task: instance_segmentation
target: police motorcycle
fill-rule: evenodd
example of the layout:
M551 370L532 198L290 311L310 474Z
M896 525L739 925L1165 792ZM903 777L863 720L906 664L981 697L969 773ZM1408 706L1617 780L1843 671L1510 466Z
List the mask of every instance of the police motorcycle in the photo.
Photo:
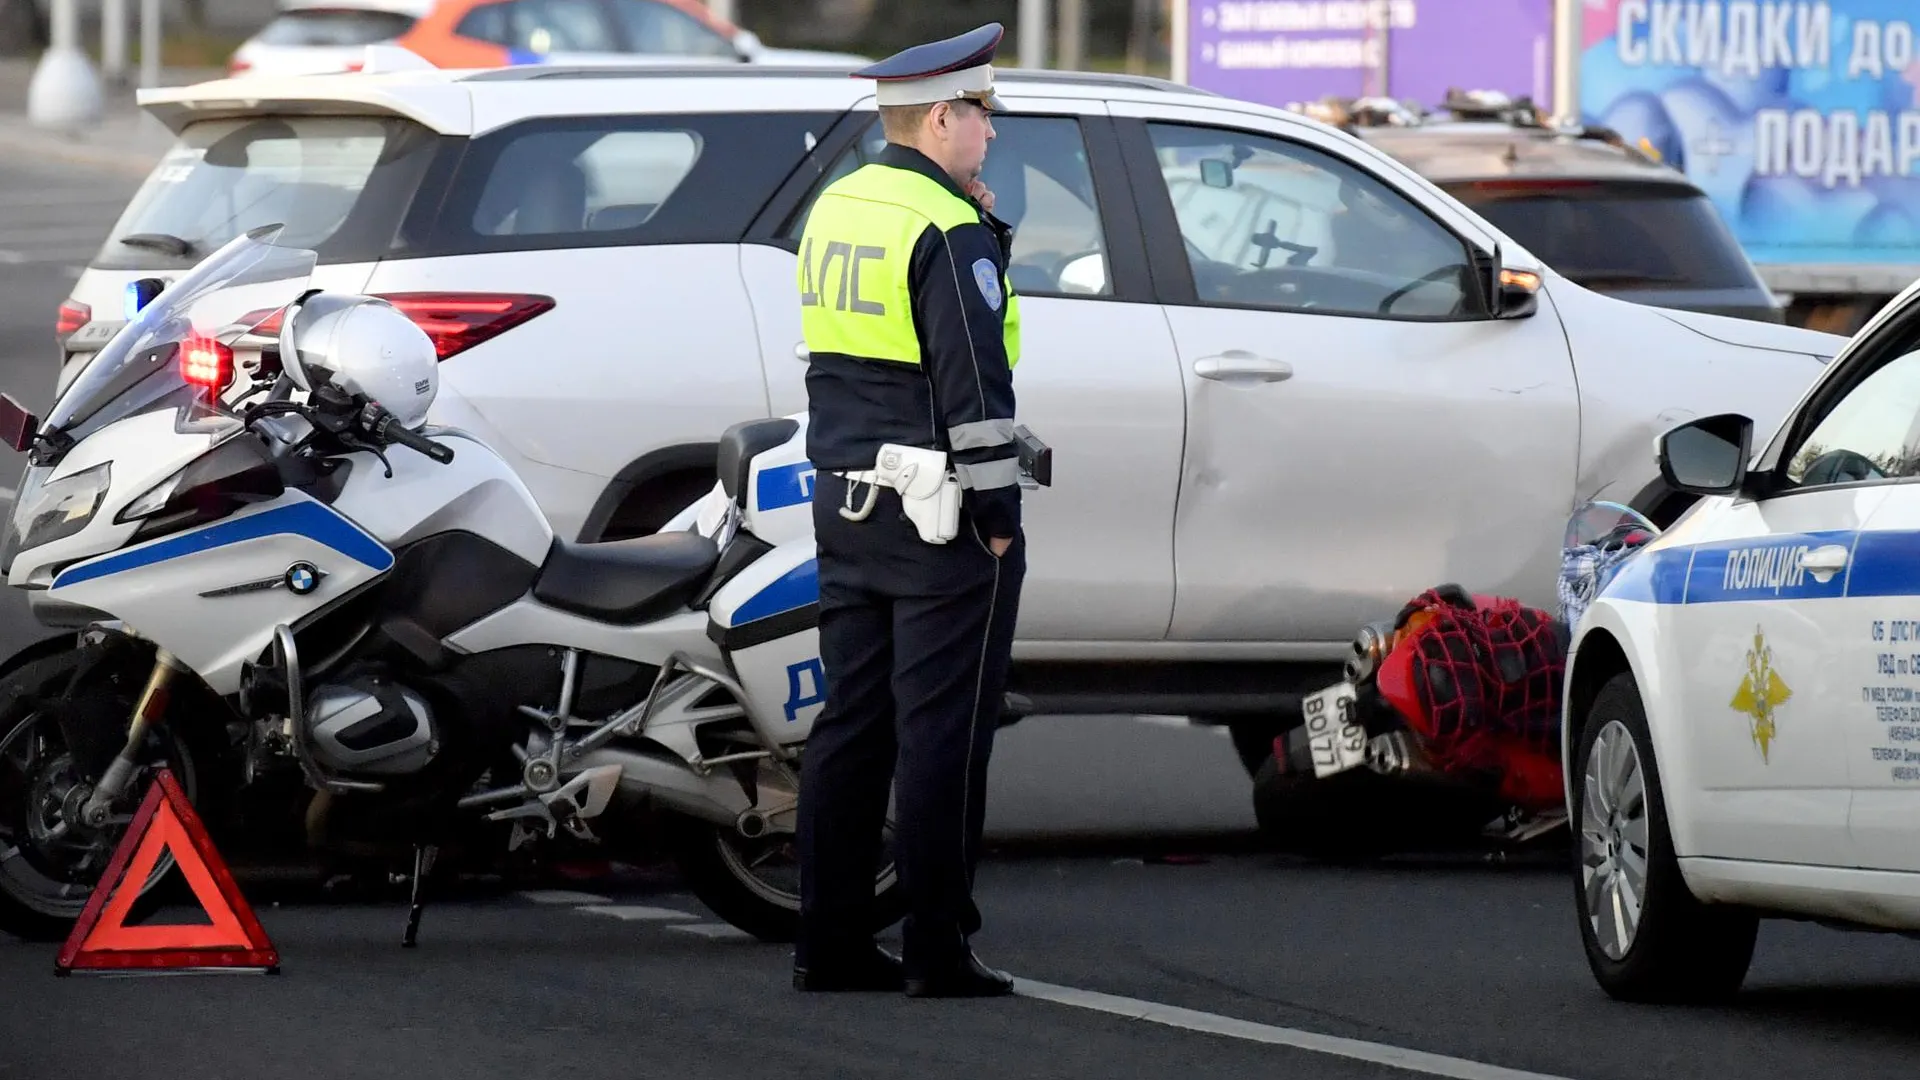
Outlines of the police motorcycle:
M1433 588L1410 600L1393 619L1369 623L1356 634L1340 681L1303 697L1300 722L1275 739L1274 751L1254 777L1254 808L1264 833L1285 848L1321 858L1353 858L1405 850L1488 845L1505 854L1558 835L1566 828L1559 736L1566 651L1573 626L1625 560L1662 530L1624 504L1593 499L1574 510L1563 534L1557 612L1527 607L1508 598L1474 595L1454 583Z
M80 630L33 645L0 665L0 931L55 940L68 934L160 766L170 768L219 842L275 817L262 809L276 792L313 837L333 829L413 859L406 945L414 944L434 859L479 837L488 844L633 843L642 816L659 826L691 890L720 917L764 940L792 940L799 886L764 869L792 839L801 751L823 700L803 422L790 418L736 424L721 441L719 483L671 531L609 544L575 544L556 537L525 485L484 442L459 430L421 426L437 391L436 351L416 324L379 299L308 289L316 253L281 245L271 224L236 238L147 302L58 399L43 423L0 395L0 435L29 458L0 557L9 584ZM890 855L876 869L878 931L904 911Z

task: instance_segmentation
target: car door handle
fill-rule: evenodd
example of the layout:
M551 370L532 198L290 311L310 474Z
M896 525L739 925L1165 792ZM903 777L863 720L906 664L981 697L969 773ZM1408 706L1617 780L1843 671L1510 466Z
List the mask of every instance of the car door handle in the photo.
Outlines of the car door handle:
M1848 548L1840 545L1826 545L1803 553L1798 560L1799 566L1805 570L1815 572L1837 572L1846 566L1849 556Z
M1283 361L1259 356L1245 350L1233 349L1214 356L1203 357L1195 362L1194 371L1199 377L1212 380L1252 378L1265 382L1273 382L1288 379L1293 373L1292 366Z

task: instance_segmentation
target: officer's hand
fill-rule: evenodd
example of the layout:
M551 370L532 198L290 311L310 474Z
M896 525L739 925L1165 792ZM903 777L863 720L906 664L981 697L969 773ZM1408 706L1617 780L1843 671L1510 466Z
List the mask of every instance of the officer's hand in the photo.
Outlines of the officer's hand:
M1011 544L1013 537L994 537L989 540L990 549L996 558L1004 556Z
M981 180L976 179L968 185L967 194L978 202L984 211L992 212L995 202L993 193Z

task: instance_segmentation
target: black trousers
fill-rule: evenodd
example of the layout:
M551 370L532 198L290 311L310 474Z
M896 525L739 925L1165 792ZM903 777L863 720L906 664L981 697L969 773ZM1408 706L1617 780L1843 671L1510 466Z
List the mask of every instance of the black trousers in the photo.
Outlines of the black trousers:
M820 643L827 698L803 751L797 825L802 901L796 964L818 968L872 944L872 911L889 793L896 795L895 861L908 902L902 957L910 973L933 973L964 956L966 937L981 927L971 891L984 819L987 769L1006 682L1025 560L1023 535L998 559L963 511L957 536L943 546L925 543L905 517L897 494L883 487L868 519L851 523L837 514L851 485L859 506L868 489L822 471L815 488L814 509L820 588Z

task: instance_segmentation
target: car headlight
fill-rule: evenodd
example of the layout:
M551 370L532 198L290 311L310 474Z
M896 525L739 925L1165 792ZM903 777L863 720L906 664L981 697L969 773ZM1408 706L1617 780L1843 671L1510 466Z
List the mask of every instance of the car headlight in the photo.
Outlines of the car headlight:
M101 504L110 487L110 463L104 463L66 477L38 485L24 485L13 518L13 531L19 542L11 546L14 551L27 550L71 536L85 528Z

